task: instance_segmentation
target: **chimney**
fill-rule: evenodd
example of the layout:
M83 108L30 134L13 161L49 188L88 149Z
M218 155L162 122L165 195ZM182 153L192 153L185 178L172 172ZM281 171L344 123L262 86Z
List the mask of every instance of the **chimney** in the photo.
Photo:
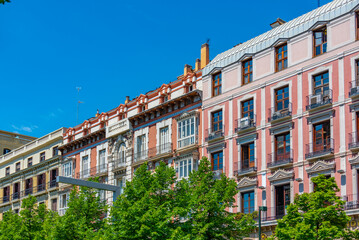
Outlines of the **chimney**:
M272 28L273 29L279 26L284 24L285 23L287 22L281 19L282 18L277 18L277 20L271 24L270 25Z
M187 64L185 64L184 69L184 76L188 74L190 72L192 72L192 66L191 66Z
M126 104L130 101L130 97L128 96L126 96L125 104Z
M201 49L201 62L200 60L201 64L199 65L201 65L201 69L205 67L209 62L209 47L208 43L204 43L206 44L202 44Z
M197 58L195 64L195 71L201 70L200 69L201 65L200 67L201 61L201 60Z

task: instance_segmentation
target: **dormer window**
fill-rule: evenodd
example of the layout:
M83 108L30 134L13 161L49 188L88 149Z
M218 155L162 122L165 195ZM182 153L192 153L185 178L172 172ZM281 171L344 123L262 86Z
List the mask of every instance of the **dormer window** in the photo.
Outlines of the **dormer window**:
M326 26L323 27L317 30L313 31L313 40L314 44L313 55L316 56L320 55L327 52L327 30Z
M243 85L247 84L253 81L253 64L252 59L248 59L248 60L242 62L242 85Z
M281 45L277 47L276 48L276 70L277 72L287 68L288 63L287 58L287 45L286 43Z
M220 95L222 92L222 83L221 72L218 73L212 76L212 96L214 97Z

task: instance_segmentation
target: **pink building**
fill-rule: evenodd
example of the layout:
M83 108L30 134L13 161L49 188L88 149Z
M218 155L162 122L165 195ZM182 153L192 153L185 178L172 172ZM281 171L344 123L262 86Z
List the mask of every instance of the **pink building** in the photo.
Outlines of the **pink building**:
M358 193L359 145L358 137L359 119L359 63L358 20L359 0L336 0L288 22L279 19L271 25L273 29L267 32L216 56L203 70L203 122L204 142L202 154L208 156L212 163L213 170L237 179L239 192L236 199L238 208L230 211L251 212L257 210L259 206L268 206L268 211L263 216L265 230L268 235L278 219L286 214L286 206L293 202L295 194L313 191L312 177L321 174L334 177L341 190L339 194L348 202L347 207L348 215L359 215ZM359 225L353 217L353 227Z

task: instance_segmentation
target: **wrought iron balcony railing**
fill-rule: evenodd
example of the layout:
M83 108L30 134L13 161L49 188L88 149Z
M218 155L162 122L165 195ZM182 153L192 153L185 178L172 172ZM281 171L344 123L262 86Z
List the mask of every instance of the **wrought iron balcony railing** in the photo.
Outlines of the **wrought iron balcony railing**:
M359 79L355 79L357 80L352 81L349 87L350 87L349 92L349 97L354 97L359 95Z
M216 129L210 129L212 128L206 129L205 134L205 141L210 141L224 137L224 126L223 124L220 128Z
M323 92L325 93L315 94L314 94L307 96L307 103L306 110L312 110L316 108L330 104L332 104L332 90L327 90Z
M325 138L327 139L323 139L317 140L313 143L309 144L306 144L306 152L305 157L307 158L311 158L318 157L329 154L334 153L334 139L330 138Z
M251 116L249 116L241 118L235 120L235 132L237 132L237 133L242 131L256 127L256 115L254 114Z
M279 153L277 152L268 154L267 165L268 168L277 167L281 167L279 166L286 165L292 163L293 163L293 150L291 149L283 153Z
M348 148L351 149L359 148L359 137L358 132L353 132L348 134Z
M268 122L274 121L288 117L292 115L292 104L290 103L287 104L289 105L285 108L279 110L277 109L279 108L275 107L268 109Z

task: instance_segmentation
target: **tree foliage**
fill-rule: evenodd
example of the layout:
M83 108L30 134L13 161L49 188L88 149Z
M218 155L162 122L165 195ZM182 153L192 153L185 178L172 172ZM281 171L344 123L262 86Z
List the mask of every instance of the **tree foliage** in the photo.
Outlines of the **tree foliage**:
M5 4L5 2L10 2L10 0L0 0L0 4Z
M350 219L346 214L344 210L344 206L345 202L341 200L336 194L339 190L334 178L327 179L323 174L311 179L315 185L313 193L304 193L300 195L296 195L294 202L287 207L287 215L279 220L273 238L284 239L306 240L319 239L323 240L340 239L355 239L356 232L352 232L347 228L347 224Z

